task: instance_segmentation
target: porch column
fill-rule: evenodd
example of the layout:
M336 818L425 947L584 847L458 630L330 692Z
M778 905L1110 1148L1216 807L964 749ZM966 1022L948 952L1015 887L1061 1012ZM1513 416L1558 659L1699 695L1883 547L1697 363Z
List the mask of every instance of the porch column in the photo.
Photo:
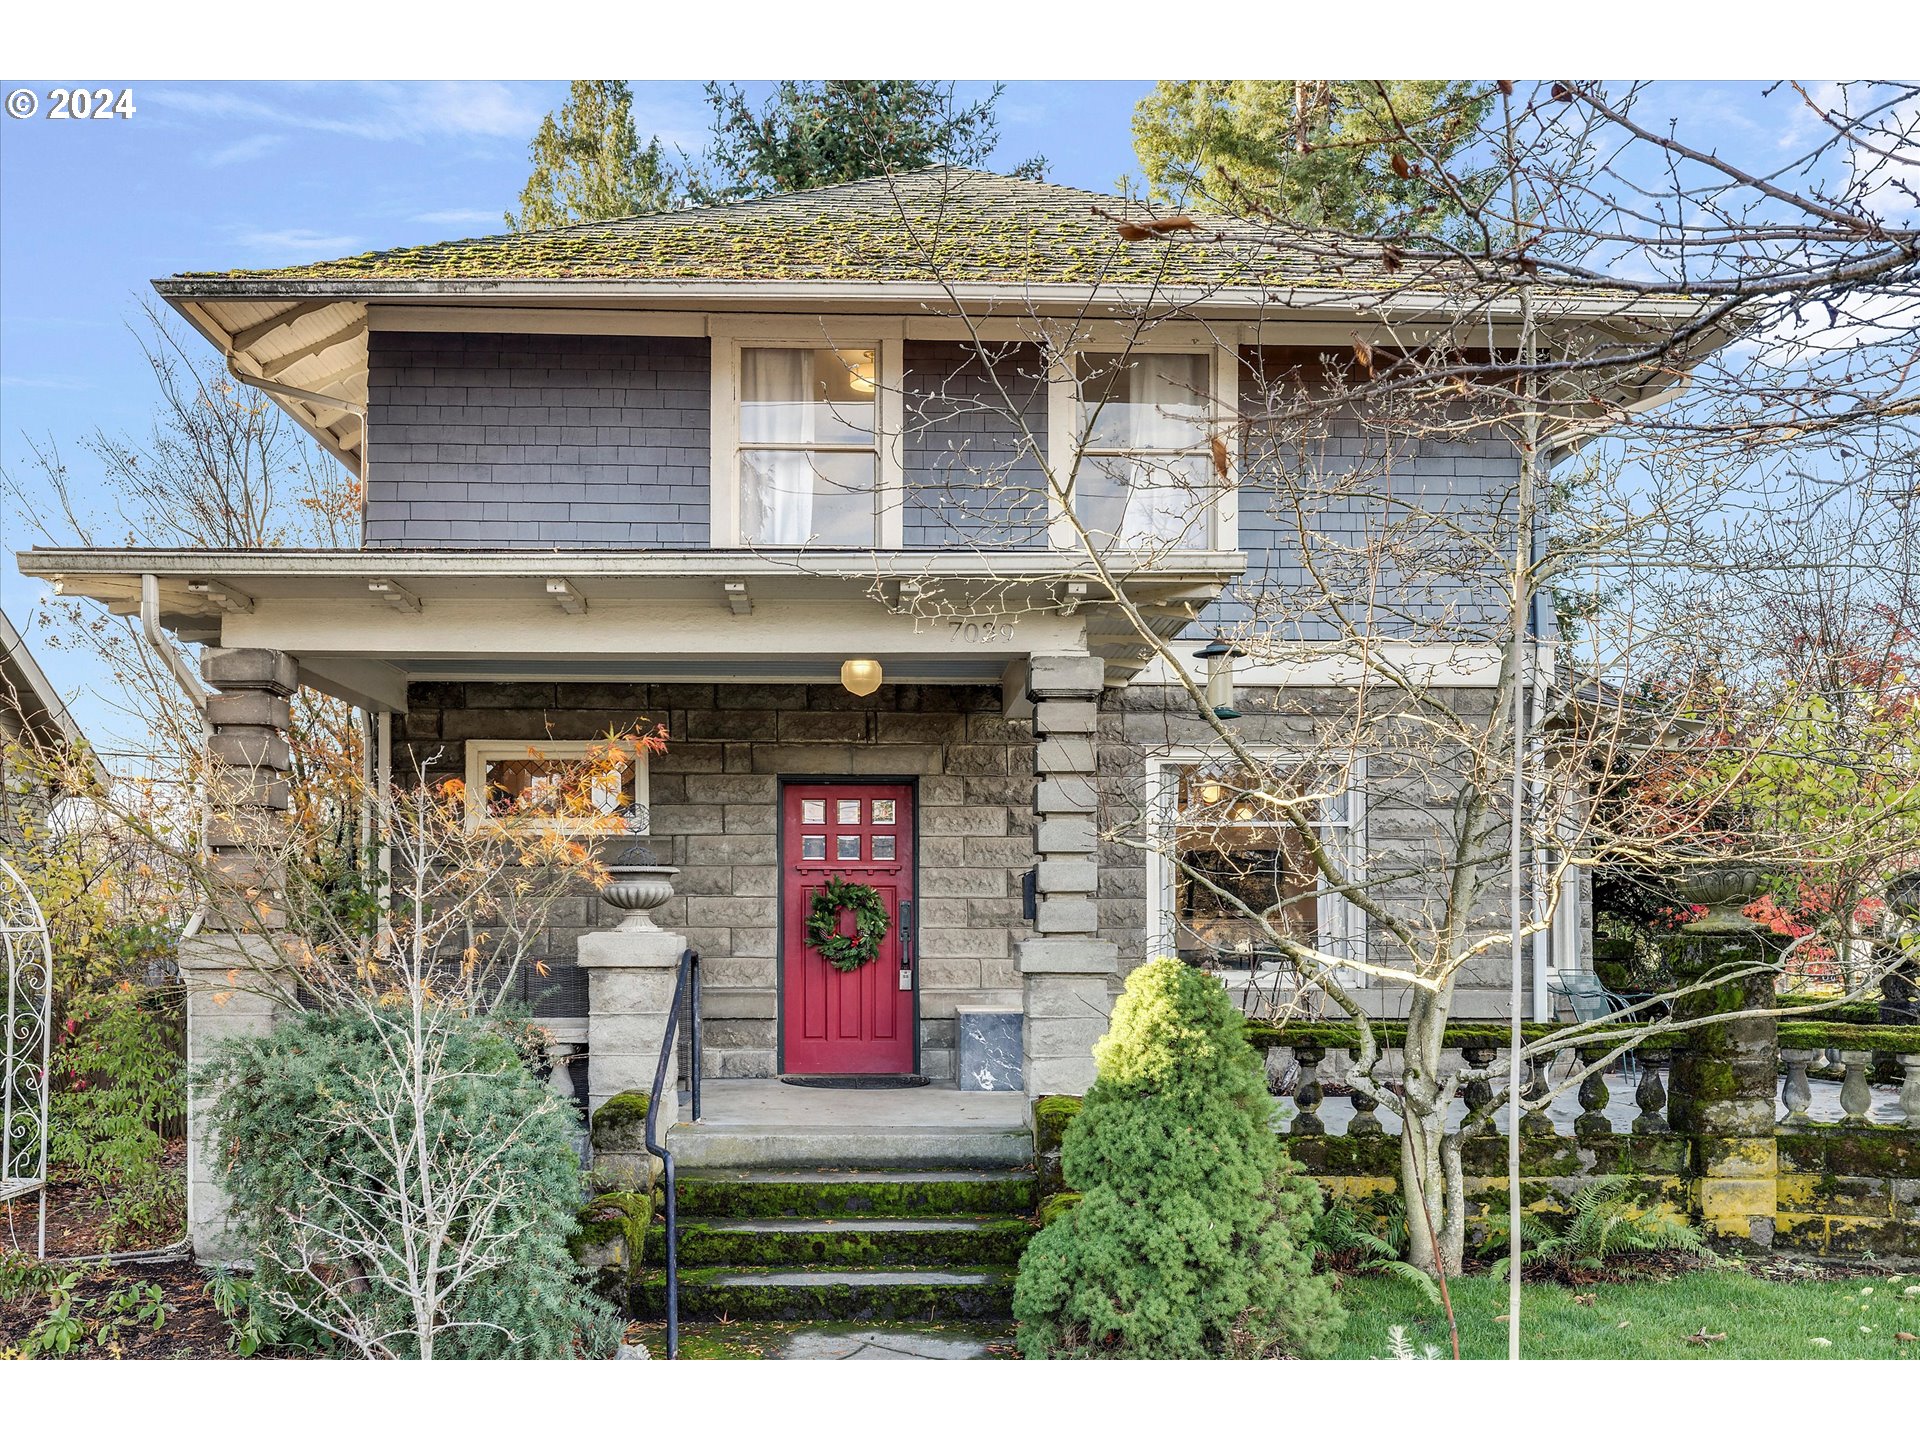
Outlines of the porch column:
M1036 935L1017 944L1015 960L1022 979L1025 1084L1029 1095L1083 1094L1095 1078L1091 1048L1108 1027L1108 981L1117 968L1118 947L1097 937L1098 838L1097 834L1096 727L1105 666L1098 658L1085 655L1035 655L1029 663L1026 693L1033 706L1037 875Z
M191 1073L226 1040L270 1034L280 1005L290 996L290 977L274 934L285 926L283 848L286 835L289 699L298 682L295 662L282 652L260 649L209 649L202 658L202 675L219 692L208 697L208 813L205 840L218 889L198 932L181 943L178 960L187 996L187 1059ZM230 1264L252 1259L229 1226L230 1198L223 1179L225 1169L211 1143L206 1120L218 1093L190 1086L188 1110L187 1224L197 1260L204 1264Z
M586 973L588 992L588 1037L587 1056L590 1114L619 1092L651 1090L670 1015L679 962L688 944L686 936L659 929L640 911L629 915L617 928L581 935L578 945L578 967ZM655 1132L661 1136L677 1119L677 1054L671 1054Z

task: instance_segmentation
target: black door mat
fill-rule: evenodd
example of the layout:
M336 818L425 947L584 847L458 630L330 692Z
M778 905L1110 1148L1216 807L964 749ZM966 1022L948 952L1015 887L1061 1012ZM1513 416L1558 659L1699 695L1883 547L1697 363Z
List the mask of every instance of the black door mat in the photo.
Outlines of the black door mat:
M916 1075L878 1075L856 1074L852 1075L797 1075L780 1077L782 1083L807 1088L862 1090L918 1088L929 1084L928 1077Z

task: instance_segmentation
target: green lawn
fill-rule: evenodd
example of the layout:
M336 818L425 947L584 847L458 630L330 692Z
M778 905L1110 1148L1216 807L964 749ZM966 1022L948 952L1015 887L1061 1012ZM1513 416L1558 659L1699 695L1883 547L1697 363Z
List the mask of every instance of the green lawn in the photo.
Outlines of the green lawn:
M1522 1303L1523 1355L1530 1358L1575 1359L1920 1359L1920 1341L1899 1341L1899 1333L1920 1334L1920 1273L1846 1280L1765 1281L1731 1268L1575 1290L1552 1284L1528 1284ZM1417 1346L1430 1342L1449 1352L1445 1315L1404 1281L1367 1277L1346 1279L1341 1294L1350 1316L1338 1358L1387 1357L1387 1328L1400 1323ZM1506 1358L1507 1286L1484 1277L1467 1277L1450 1284L1464 1358ZM1703 1329L1727 1337L1702 1347L1685 1339ZM1576 1303L1576 1292L1594 1295L1592 1305Z

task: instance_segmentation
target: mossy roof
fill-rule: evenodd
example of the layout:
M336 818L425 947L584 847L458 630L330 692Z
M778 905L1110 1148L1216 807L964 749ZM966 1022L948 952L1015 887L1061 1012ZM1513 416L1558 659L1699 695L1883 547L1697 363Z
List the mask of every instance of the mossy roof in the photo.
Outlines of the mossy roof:
M264 281L283 291L294 282L380 282L379 288L450 281L847 282L1026 286L1048 284L1368 290L1429 286L1439 277L1388 269L1376 247L1309 237L1278 238L1264 227L1238 220L1202 216L1194 229L1129 243L1117 223L1168 214L1115 196L957 167L932 168L745 202L370 252L329 261L273 269L186 272L162 288L193 289L192 282Z

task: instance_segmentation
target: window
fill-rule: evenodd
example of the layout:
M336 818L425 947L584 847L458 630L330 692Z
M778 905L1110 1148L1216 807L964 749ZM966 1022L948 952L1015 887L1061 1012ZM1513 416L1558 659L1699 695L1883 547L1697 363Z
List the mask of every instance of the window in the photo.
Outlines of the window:
M476 826L489 817L510 822L551 823L572 831L613 830L624 820L626 833L645 834L648 830L646 757L628 752L602 770L586 775L577 770L598 748L592 742L469 741L466 748L466 789L469 823ZM567 778L577 782L578 802L561 809L561 785Z
M1265 916L1272 929L1334 956L1357 958L1363 929L1359 913L1341 896L1326 893L1305 839L1290 822L1280 799L1284 795L1307 797L1318 838L1351 874L1359 863L1357 794L1346 790L1329 791L1305 771L1290 774L1281 763L1252 776L1232 762L1193 758L1162 762L1153 772L1153 821L1159 833L1150 853L1154 954L1175 954L1189 963L1241 974L1248 980L1284 964L1282 952L1264 926L1245 912Z
M1074 486L1076 516L1100 541L1127 546L1205 548L1209 533L1208 512L1216 487L1210 437L1211 355L1203 353L1080 354L1076 357L1077 431L1085 445Z
M742 543L764 546L870 547L876 543L878 455L876 445L877 350L744 347L741 352L741 404L739 428L740 527Z
M901 530L898 439L901 423L899 322L865 322L829 336L820 325L763 317L714 317L712 536L717 547L868 549L899 545Z

